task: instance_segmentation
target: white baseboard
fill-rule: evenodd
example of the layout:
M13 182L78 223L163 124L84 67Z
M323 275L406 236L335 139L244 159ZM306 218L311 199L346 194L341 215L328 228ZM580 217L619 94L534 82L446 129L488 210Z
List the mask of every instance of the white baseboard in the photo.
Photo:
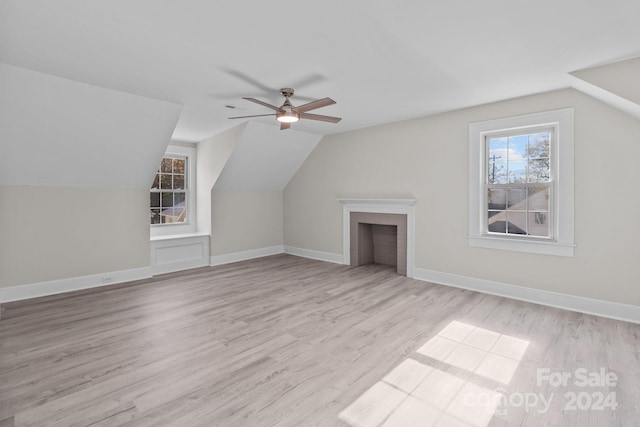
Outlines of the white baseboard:
M414 279L455 287L462 288L479 292L553 307L619 320L640 324L640 306L631 305L547 291L464 276L428 270L415 267L414 274Z
M0 303L5 303L58 294L68 292L93 288L149 278L152 276L150 267L139 268L70 278L22 285L4 288L0 288Z
M469 277L419 268L415 268L414 273L415 279L533 303L619 320L640 324L640 306L626 304L570 295ZM88 289L144 279L152 277L152 267L139 268L15 286L0 289L0 304L74 291ZM343 264L343 255L282 245L274 246L210 257L210 265L214 266L283 253L332 263ZM171 264L171 271L201 267L207 264L197 260L190 260L183 265Z
M237 262L262 257L284 253L284 245L278 245L269 247L261 248L238 252L220 255L210 256L210 266L215 266Z
M160 264L151 266L152 273L154 276L156 275L168 273L209 266L209 258L204 258L202 259L198 259L177 261L173 262Z
M284 249L285 253L306 258L323 261L340 264L344 264L344 258L342 254L331 253L313 250L294 247L286 245L285 244Z

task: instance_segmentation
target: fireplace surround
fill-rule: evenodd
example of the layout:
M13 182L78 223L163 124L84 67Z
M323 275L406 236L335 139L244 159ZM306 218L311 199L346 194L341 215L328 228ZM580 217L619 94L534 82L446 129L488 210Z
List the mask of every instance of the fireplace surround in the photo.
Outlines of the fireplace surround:
M353 198L340 198L339 200L343 205L343 264L356 266L371 262L394 265L390 262L391 257L395 255L398 274L413 277L414 263L414 209L415 199L387 199ZM373 249L367 247L372 240L380 241L382 246L376 250L377 254L373 253ZM396 248L388 248L392 231L390 227L394 227Z

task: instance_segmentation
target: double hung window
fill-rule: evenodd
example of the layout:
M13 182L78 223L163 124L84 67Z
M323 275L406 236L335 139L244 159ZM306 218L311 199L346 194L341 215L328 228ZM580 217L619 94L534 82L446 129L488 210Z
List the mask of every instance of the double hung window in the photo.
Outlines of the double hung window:
M169 146L160 162L150 188L150 234L151 238L195 233L197 229L196 207L196 148L184 143Z
M565 109L469 124L469 242L471 246L566 256L574 256L573 200L573 108Z
M188 185L187 164L187 157L165 156L162 160L151 187L150 194L150 218L151 224L166 224L185 223L188 217L187 212L188 195L187 190Z

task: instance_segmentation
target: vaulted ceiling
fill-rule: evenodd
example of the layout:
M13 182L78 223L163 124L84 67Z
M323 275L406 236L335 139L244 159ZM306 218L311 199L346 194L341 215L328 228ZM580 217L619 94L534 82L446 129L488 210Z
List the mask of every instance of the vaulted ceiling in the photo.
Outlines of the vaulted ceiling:
M331 134L568 86L572 84L573 71L640 56L640 1L544 0L533 2L502 0L429 2L373 0L274 3L256 0L229 2L199 0L171 1L1 0L0 5L0 61L13 66L132 95L183 106L172 135L176 140L199 141L236 125L228 116L269 113L264 108L240 99L249 96L273 103L282 102L277 89L288 85L296 89L297 103L328 96L338 103L316 113L344 117L339 124L304 121L293 125L296 130L318 134ZM91 110L105 102L104 96L77 99ZM276 127L273 118L255 120ZM121 125L127 121L112 121L115 132Z

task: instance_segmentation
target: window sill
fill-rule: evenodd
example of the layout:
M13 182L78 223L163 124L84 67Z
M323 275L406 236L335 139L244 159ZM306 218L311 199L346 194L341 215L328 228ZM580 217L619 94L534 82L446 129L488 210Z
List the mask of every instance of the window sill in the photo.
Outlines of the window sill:
M176 223L172 224L156 224L150 225L150 236L151 240L157 239L168 238L170 239L174 236L196 236L199 234L196 230L195 224L189 223Z
M159 241L172 240L183 239L188 238L209 236L209 233L203 232L196 232L194 233L188 233L169 235L165 235L151 236L149 241Z
M505 238L489 236L469 236L469 246L493 249L521 252L570 257L574 257L575 245L572 243L566 243L550 241L546 241L526 240L514 238Z

